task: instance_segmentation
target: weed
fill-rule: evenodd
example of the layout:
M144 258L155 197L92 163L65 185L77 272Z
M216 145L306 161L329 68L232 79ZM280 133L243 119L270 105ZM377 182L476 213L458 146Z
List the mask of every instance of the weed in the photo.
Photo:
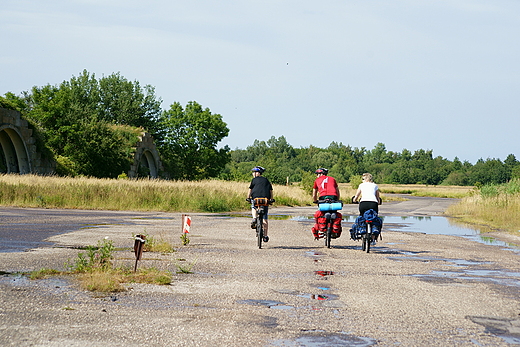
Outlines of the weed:
M180 237L181 240L183 245L186 246L190 243L190 240L187 233L183 233Z
M95 269L106 269L111 268L112 265L111 262L115 248L112 241L105 238L104 240L98 241L97 247L93 246L86 246L87 253L79 253L76 259L72 265L68 265L69 269L74 272L78 272L78 273L91 271Z
M32 271L29 276L30 279L33 280L41 279L56 275L61 273L60 271L53 269L41 268L43 269Z
M145 235L145 243L143 247L143 252L148 252L171 253L175 251L172 245L167 241L162 238L157 238L153 236L147 234L143 234ZM132 236L135 238L136 234Z
M176 265L177 269L177 273L181 274L179 273L189 274L193 273L191 270L196 263L198 259L186 265L182 265L178 263Z
M114 258L113 253L115 249L112 241L105 238L106 239L98 241L97 246L86 246L86 253L79 253L73 264L65 264L69 269L69 273L76 274L81 286L81 287L87 290L95 292L120 292L126 290L124 283L132 282L158 284L163 285L170 284L172 277L171 273L167 271L161 271L154 268L144 269L134 272L129 268L113 268L111 260ZM56 270L44 268L40 270L34 271L30 274L30 279L40 279L55 275L66 274L66 272L61 272Z

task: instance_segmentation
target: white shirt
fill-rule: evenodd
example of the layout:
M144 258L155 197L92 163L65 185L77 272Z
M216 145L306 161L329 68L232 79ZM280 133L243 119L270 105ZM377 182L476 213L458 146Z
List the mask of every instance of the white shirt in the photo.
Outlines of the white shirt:
M364 182L360 184L358 188L361 190L361 202L366 201L378 202L376 195L376 191L378 190L378 185L373 182Z

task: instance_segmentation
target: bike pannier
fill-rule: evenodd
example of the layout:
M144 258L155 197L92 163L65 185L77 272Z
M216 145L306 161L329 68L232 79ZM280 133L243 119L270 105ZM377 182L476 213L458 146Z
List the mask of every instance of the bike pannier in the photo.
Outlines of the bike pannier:
M269 199L265 198L254 198L254 205L257 206L268 206L269 204Z

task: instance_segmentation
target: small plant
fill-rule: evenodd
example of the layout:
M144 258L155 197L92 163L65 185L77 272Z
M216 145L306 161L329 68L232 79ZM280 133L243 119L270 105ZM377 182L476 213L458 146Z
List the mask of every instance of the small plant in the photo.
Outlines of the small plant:
M190 240L187 234L188 233L183 233L180 237L181 240L183 245L185 246L189 244L190 242Z
M76 259L72 265L68 265L71 271L80 273L85 272L93 271L95 269L108 269L112 266L111 262L115 248L112 241L105 238L104 240L98 241L97 247L93 246L86 246L87 253L79 253Z
M51 276L56 275L60 273L60 271L53 269L41 268L43 269L33 271L30 273L29 278L32 280L34 280L46 278Z
M197 258L195 261L184 266L178 263L176 265L178 271L176 272L178 273L182 273L189 274L193 273L191 270L196 263L197 262Z
M145 243L143 247L143 251L148 252L171 253L175 251L172 245L167 241L161 238L156 238L152 236L145 234Z

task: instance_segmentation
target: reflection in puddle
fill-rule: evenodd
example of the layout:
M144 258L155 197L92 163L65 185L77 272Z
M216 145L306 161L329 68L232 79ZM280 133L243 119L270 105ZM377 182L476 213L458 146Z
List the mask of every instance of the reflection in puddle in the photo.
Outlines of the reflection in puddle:
M333 294L321 295L323 294L299 294L297 296L314 300L324 301L331 300L337 300L338 298L338 296Z
M322 276L334 275L334 272L333 271L329 271L317 270L319 271L314 271L315 274Z

